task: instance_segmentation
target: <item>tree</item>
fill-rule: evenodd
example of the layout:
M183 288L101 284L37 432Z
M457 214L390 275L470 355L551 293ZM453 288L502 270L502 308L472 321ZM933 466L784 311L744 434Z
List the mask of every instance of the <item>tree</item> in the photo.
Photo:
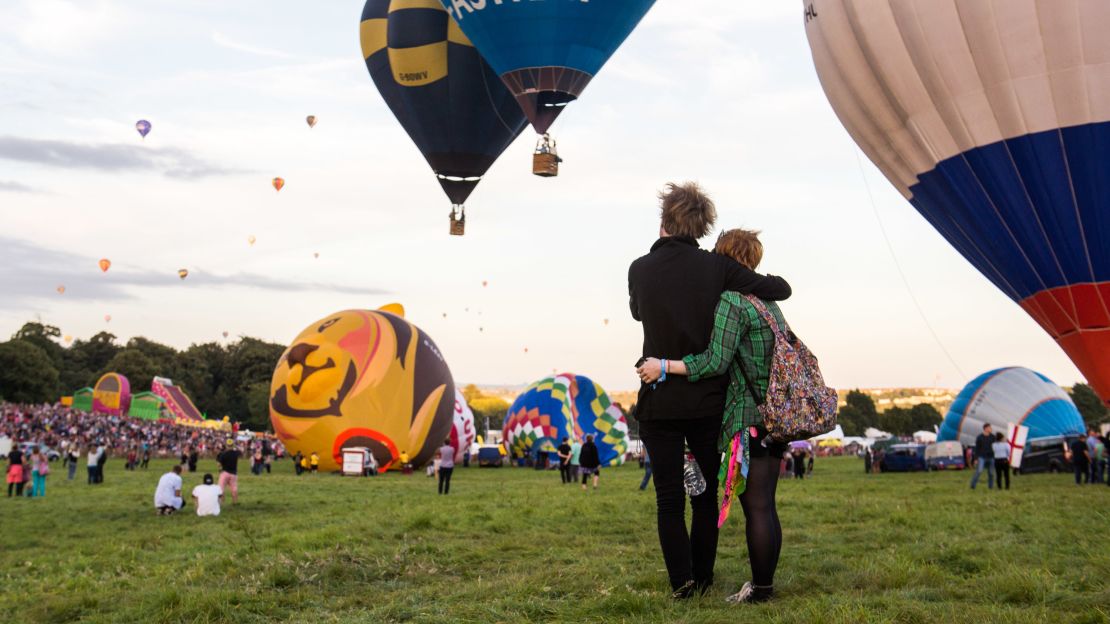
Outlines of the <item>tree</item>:
M9 401L20 403L39 403L55 401L58 397L56 392L59 385L59 374L47 354L39 347L27 341L19 339L0 344L0 396Z
M913 406L910 411L910 417L912 425L912 429L911 434L916 431L935 431L935 428L939 426L943 419L941 414L932 404L923 403Z
M874 402L870 395L864 393L857 389L849 392L846 398L846 405L840 408L838 414L838 421L847 435L854 436L862 436L866 428L879 426L879 417Z
M115 343L116 336L110 333L102 331L91 337L88 341L76 340L70 350L74 356L80 358L87 370L94 372L104 370L115 355L120 351L120 347ZM90 385L96 380L94 379L84 385Z
M882 413L880 422L878 428L897 436L902 436L911 435L914 431L911 419L910 410L900 407L895 406L888 409Z
M101 371L101 375L111 372L119 373L127 378L133 390L145 389L150 387L157 370L155 365L148 356L138 349L128 348L116 354Z
M1110 420L1110 410L1088 384L1078 383L1072 387L1070 394L1072 399L1086 423L1090 425L1096 425Z
M145 355L151 362L156 375L175 379L178 377L177 360L178 352L171 347L152 341L143 337L134 337L128 341L125 348L137 350Z
M247 388L247 395L248 417L240 420L246 427L254 431L264 431L269 430L271 423L269 415L270 383L266 382L257 382L250 384ZM214 414L209 417L214 418Z
M482 433L483 437L487 438L489 429L500 429L510 405L504 400L500 398L483 395L468 403L475 416L476 429Z

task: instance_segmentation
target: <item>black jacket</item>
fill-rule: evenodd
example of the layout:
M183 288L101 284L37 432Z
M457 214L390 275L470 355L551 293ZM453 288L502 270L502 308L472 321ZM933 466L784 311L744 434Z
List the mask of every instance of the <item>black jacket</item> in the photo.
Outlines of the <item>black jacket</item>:
M981 458L994 459L993 443L995 442L995 436L982 433L977 436L975 444L975 449L976 457Z
M583 468L596 468L600 466L599 450L594 442L587 442L582 445L579 458L579 466Z
M772 301L786 300L792 294L789 284L780 277L758 275L730 258L701 250L694 239L682 237L663 237L653 245L650 253L634 261L629 270L630 305L633 318L643 323L644 337L643 356L677 360L689 354L700 353L708 347L714 324L714 312L723 291L736 291ZM693 384L683 377L670 377L653 390L647 385L641 385L636 414L638 420L688 419L722 415L728 377L718 376Z

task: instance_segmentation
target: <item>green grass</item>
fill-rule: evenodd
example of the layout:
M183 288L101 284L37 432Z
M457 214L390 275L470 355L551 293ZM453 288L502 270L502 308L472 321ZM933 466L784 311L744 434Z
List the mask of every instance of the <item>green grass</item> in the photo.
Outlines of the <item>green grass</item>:
M432 480L420 475L356 479L325 475L294 477L287 461L271 476L241 475L241 502L218 518L156 517L151 507L154 484L169 462L157 463L145 472L125 473L119 460L110 461L104 486L67 482L59 467L49 479L47 499L0 500L0 610L5 622L539 622L769 622L773 623L1110 622L1110 557L1107 536L1110 487L1076 487L1066 474L1018 477L1010 493L967 489L967 473L864 475L858 459L819 460L815 480L780 484L779 505L785 544L776 582L778 601L755 607L729 607L722 599L749 577L739 509L722 532L716 587L706 598L672 604L655 533L654 494L636 490L641 473L633 466L604 471L601 490L588 493L558 483L558 474L521 469L457 469L451 497L437 497ZM200 479L186 474L186 491ZM214 470L215 462L205 459L200 470Z

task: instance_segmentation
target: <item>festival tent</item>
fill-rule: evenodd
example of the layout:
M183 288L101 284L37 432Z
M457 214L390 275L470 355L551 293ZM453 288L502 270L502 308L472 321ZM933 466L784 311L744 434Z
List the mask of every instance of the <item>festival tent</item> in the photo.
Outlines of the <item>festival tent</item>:
M874 440L884 440L894 437L892 433L885 432L873 427L868 427L864 433L867 438Z
M933 443L937 441L937 435L934 431L920 431L914 432L913 437L914 441L920 443Z
M842 426L838 424L832 431L816 436L810 439L814 441L835 440L843 440L845 436Z

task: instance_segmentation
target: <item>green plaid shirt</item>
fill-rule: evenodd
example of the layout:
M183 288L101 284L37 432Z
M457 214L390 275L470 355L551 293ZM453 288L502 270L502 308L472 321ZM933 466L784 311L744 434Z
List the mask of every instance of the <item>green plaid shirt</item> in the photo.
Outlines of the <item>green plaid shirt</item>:
M744 375L756 385L756 395L765 396L768 385L775 338L772 329L764 322L756 308L739 293L730 291L722 294L715 312L714 328L708 350L682 358L692 383L704 378L728 373L729 379L722 429L719 441L720 450L726 451L734 435L750 426L762 424L762 417L747 385ZM772 302L764 302L782 329L786 329L786 323L778 306Z

